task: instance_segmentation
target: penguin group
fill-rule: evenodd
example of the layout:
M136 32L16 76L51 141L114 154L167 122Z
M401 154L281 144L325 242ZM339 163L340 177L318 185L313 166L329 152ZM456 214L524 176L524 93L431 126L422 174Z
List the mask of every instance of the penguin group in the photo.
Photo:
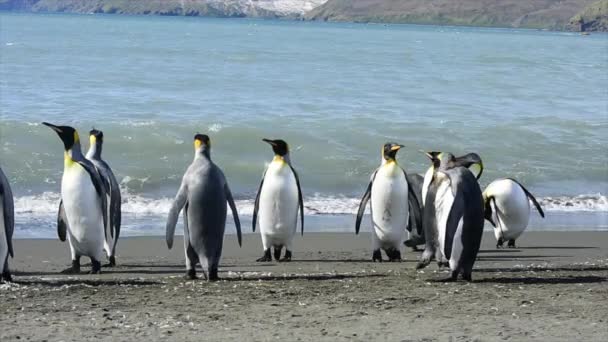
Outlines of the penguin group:
M511 178L494 180L482 191L478 181L483 171L483 164L479 154L471 153L458 157L448 152L424 152L431 162L424 175L406 172L397 161L397 154L404 146L393 141L382 145L380 166L373 171L359 205L355 221L355 234L359 233L368 203L370 208L372 262L383 262L382 250L390 262L400 261L404 245L418 251L418 245L425 245L416 268L424 268L434 259L440 267L449 267L451 274L445 281L456 281L460 274L464 280L469 281L480 246L485 219L493 225L498 249L506 242L512 248L529 223L531 201L543 218L544 213L539 203L523 185ZM80 272L80 258L84 256L91 259L91 274L100 273L104 251L108 261L105 267L116 266L116 250L121 224L121 197L119 185L110 166L101 157L104 138L103 132L95 129L89 132L89 149L86 155L82 154L80 136L75 128L42 122L59 136L64 148L64 166L57 220L57 234L61 241L68 241L71 257L71 266L61 272L73 274ZM179 215L183 210L184 247L187 279L196 279L196 265L201 265L204 278L210 281L217 280L228 208L230 207L236 228L238 245L242 244L241 225L232 193L223 171L211 160L211 141L208 135L197 133L194 137L194 158L185 173L170 209L166 225L166 244L171 250ZM300 178L291 161L289 145L283 139L265 139L261 140L271 146L274 156L264 171L255 199L252 224L252 230L259 228L263 253L257 262L292 261L293 241L299 221L301 235L304 231L304 204ZM0 281L12 281L7 258L13 256L12 237L15 223L13 197L8 180L0 167Z

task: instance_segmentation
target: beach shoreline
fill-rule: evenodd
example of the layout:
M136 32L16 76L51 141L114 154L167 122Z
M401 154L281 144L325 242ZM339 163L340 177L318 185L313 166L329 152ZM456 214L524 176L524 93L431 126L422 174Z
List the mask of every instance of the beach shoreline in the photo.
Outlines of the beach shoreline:
M447 270L438 270L434 264L421 271L414 270L418 254L408 250L402 263L371 263L370 234L326 233L311 233L296 237L292 263L258 263L254 261L262 252L258 234L245 234L242 249L233 235L226 235L220 272L221 282L209 283L203 280L187 281L182 278L185 271L182 238L177 238L172 250L167 249L163 237L136 237L121 239L118 246L117 268L103 270L103 274L68 276L58 272L69 265L69 247L57 240L31 239L14 240L15 258L10 260L15 283L0 285L0 326L0 340L127 341L156 339L185 340L221 340L241 338L248 340L356 341L361 340L418 341L501 341L505 340L600 341L608 337L608 249L605 245L607 232L527 232L518 241L518 248L496 250L492 233L486 231L471 282L444 283L437 281L448 276ZM88 271L88 260L83 258L83 271Z

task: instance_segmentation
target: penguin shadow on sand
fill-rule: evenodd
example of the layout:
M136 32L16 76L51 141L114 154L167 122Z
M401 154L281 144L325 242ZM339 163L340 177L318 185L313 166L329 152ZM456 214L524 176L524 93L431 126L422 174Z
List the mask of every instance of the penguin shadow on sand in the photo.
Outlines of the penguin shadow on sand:
M55 287L61 287L67 285L83 285L96 287L105 286L125 286L123 285L131 286L135 285L140 286L157 286L163 283L161 281L149 280L125 279L84 279L81 277L73 277L71 276L67 278L32 279L17 279L13 282L20 285L41 286L54 288Z

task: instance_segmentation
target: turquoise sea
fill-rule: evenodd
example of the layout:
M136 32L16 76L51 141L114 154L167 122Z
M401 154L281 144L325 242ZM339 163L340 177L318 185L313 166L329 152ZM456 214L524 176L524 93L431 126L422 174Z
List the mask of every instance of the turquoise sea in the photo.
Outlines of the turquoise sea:
M474 151L482 156L486 168L480 182L484 186L497 177L516 177L540 198L548 216L543 221L533 211L531 229L608 230L608 35L507 29L396 25L337 24L294 21L98 15L53 15L0 13L0 165L11 181L16 198L17 237L53 237L63 163L62 144L51 130L39 124L43 121L77 127L83 136L93 127L105 131L104 157L114 169L123 191L124 235L163 235L165 218L181 177L192 158L192 137L198 132L210 134L213 145L212 157L223 169L235 193L246 231L250 231L251 206L265 165L273 154L262 138L283 138L291 145L293 166L299 171L305 197L308 231L354 231L354 213L371 173L380 161L380 146L388 140L405 144L397 159L408 172L424 172L429 163L419 150L441 150L461 154Z

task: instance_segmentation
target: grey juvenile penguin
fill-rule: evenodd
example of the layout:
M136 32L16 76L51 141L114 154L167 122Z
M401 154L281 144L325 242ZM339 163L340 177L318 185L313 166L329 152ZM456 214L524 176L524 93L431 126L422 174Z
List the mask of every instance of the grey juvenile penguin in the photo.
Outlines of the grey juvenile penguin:
M186 258L186 277L190 279L196 279L195 265L198 261L209 274L203 273L207 279L213 281L218 279L218 267L222 250L226 219L227 207L226 202L230 205L236 227L239 246L242 240L240 223L236 207L230 190L224 175L220 168L213 163L210 156L211 145L208 135L198 134L194 138L194 146L195 152L194 159L184 175L179 190L171 207L166 228L166 240L168 247L172 248L175 229L180 211L184 209L184 242Z
M101 157L104 136L102 131L94 129L89 132L90 144L89 149L85 157L92 162L98 170L104 183L110 195L108 203L109 212L108 213L108 218L111 231L111 235L107 235L103 246L110 262L106 266L115 267L115 251L120 232L121 220L121 197L119 185L110 167Z

